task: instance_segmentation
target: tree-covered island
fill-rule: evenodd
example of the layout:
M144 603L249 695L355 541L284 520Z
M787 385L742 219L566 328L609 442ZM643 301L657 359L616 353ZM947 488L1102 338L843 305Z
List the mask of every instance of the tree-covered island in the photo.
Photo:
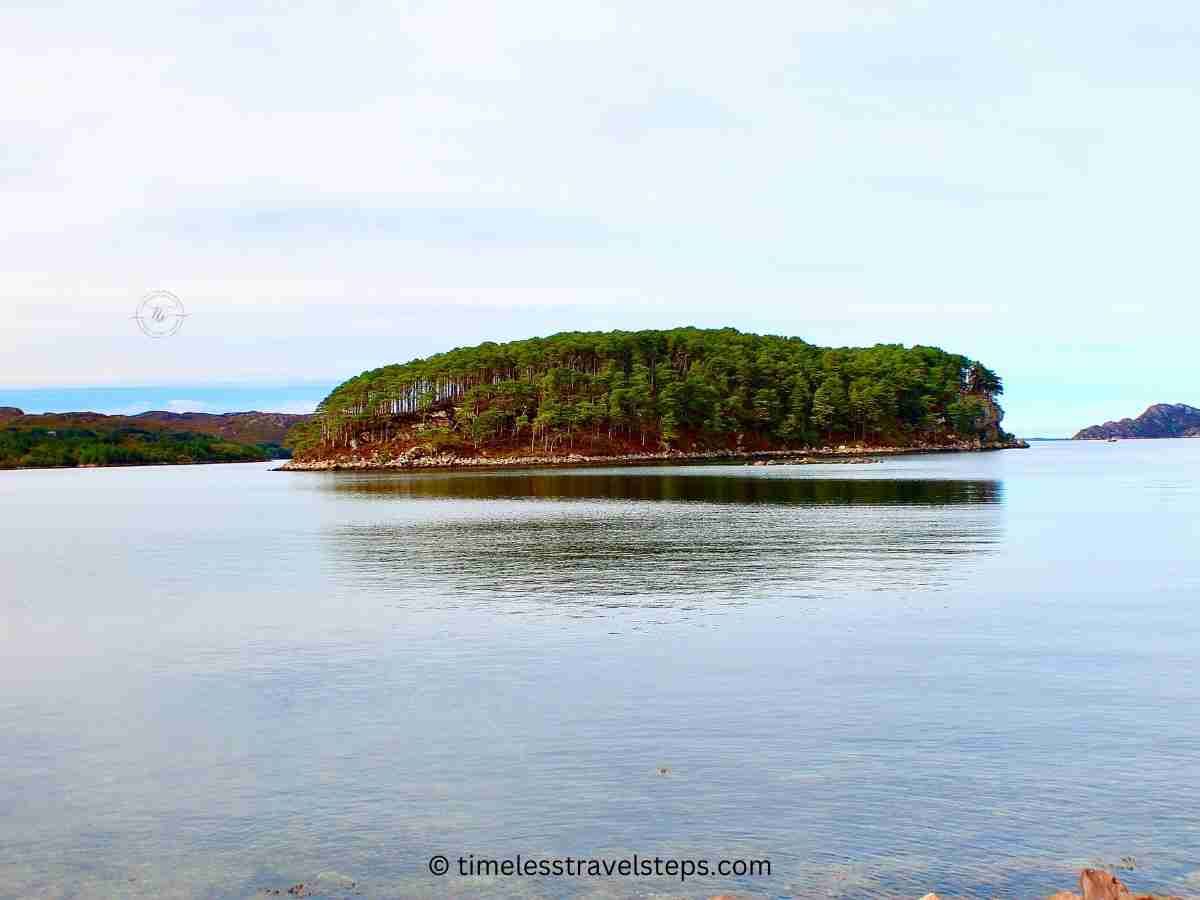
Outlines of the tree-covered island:
M979 362L932 347L883 345L866 348L821 348L794 337L747 334L731 329L682 328L631 332L571 332L501 344L489 342L362 373L338 386L319 406L315 418L294 428L287 439L297 458L285 468L362 467L545 461L658 454L685 455L807 449L853 444L858 446L979 448L1017 445L999 426L1002 413L995 399L1003 390L1000 377Z

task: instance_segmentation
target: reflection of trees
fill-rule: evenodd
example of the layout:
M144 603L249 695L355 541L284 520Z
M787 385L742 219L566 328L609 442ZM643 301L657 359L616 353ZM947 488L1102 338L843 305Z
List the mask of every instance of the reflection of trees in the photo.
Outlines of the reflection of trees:
M389 521L338 528L330 533L333 551L350 558L357 587L419 597L475 601L506 598L589 605L671 605L688 601L731 603L759 596L806 595L825 590L913 589L943 583L1000 538L1000 486L997 482L836 480L562 473L516 475L338 479L331 489L363 499L383 500ZM388 504L386 500L432 499L463 502Z
M631 473L589 473L565 471L551 472L425 474L339 478L329 482L329 488L343 494L458 499L581 499L723 503L875 505L898 504L952 504L999 503L1002 483L995 481L779 478L714 475L651 475Z

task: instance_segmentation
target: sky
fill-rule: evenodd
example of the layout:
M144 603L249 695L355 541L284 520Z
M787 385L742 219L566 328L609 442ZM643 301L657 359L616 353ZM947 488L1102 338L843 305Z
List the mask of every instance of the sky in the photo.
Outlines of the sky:
M340 381L367 369L464 345L579 329L721 326L799 336L819 345L931 344L981 360L1005 379L1006 427L1024 436L1058 436L1162 402L1200 403L1193 226L1200 184L1191 174L1200 153L1200 5L1182 2L813 2L510 2L118 3L6 4L0 14L0 80L10 88L0 109L0 403L33 411L254 408L304 412ZM174 292L188 313L176 335L153 340L132 319L141 297L156 289Z

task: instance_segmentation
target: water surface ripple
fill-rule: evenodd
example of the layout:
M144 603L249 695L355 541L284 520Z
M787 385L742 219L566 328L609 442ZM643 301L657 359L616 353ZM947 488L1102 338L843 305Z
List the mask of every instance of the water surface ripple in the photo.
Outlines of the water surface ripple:
M1070 885L1079 866L1134 857L1138 868L1120 874L1134 888L1200 895L1200 672L1197 623L1200 441L1041 444L1026 452L905 457L867 466L724 466L406 474L273 473L261 465L0 472L0 897L247 897L304 881L325 896L411 897L916 897L933 888L948 896L1031 897ZM433 878L425 866L432 854L490 856L651 856L771 859L770 878L646 879Z

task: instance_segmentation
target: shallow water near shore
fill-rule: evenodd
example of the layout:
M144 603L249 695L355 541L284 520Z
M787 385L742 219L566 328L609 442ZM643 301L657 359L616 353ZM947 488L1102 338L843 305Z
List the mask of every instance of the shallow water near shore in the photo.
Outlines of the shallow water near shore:
M262 465L0 472L0 897L245 897L305 882L317 896L458 897L794 896L799 897L1040 896L1071 886L1082 865L1134 860L1119 876L1133 888L1200 896L1200 516L1200 440L1038 443L1028 450L887 458L877 465L710 466L427 473L277 473ZM770 859L771 875L752 879L432 877L430 856Z

